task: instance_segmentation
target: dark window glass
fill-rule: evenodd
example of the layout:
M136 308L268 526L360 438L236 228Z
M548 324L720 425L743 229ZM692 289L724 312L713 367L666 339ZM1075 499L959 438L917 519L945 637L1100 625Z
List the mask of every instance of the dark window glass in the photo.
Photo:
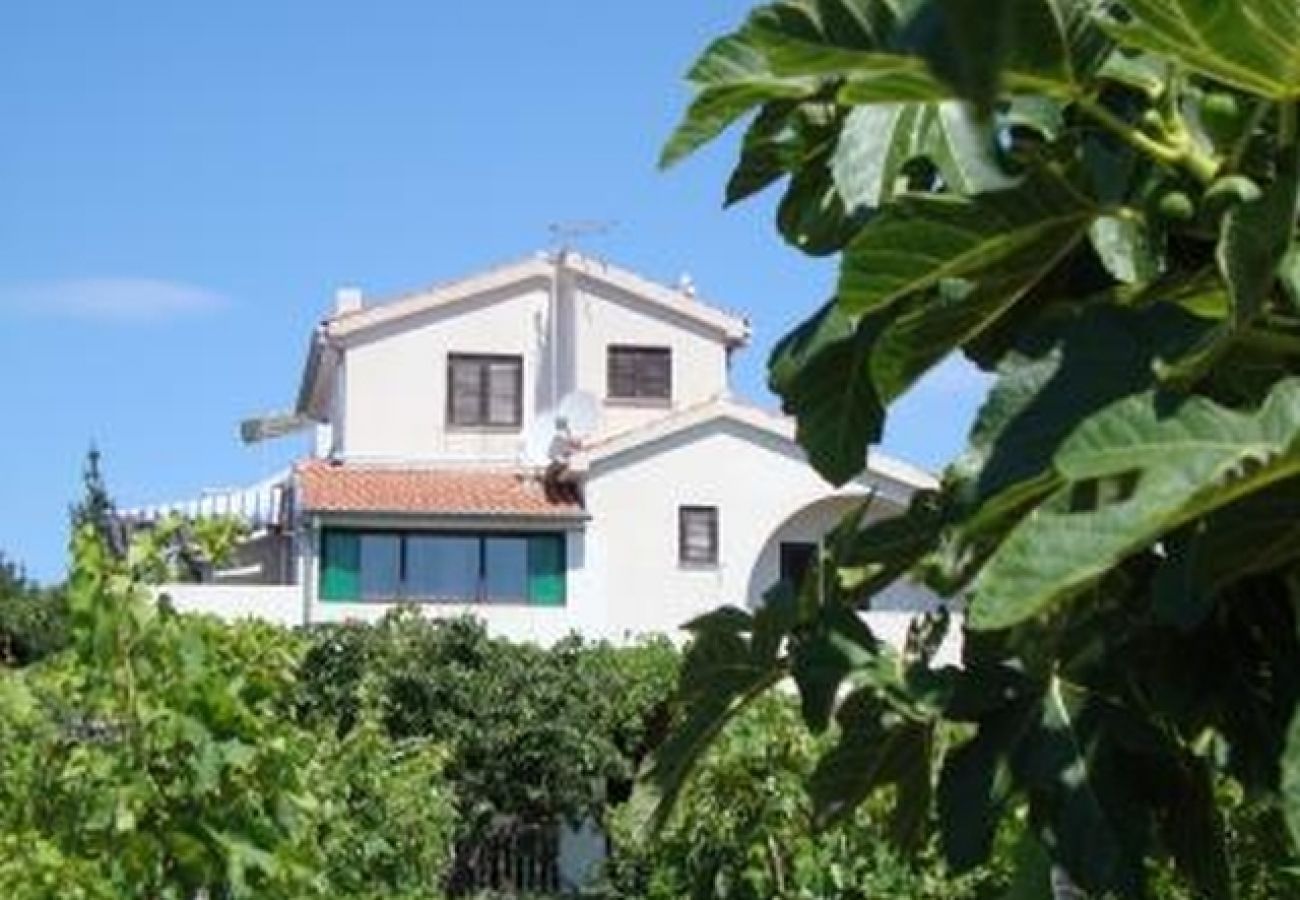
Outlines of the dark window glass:
M802 584L805 575L815 562L817 551L817 545L809 542L781 542L779 549L779 579L795 586Z
M682 506L679 511L679 559L681 563L696 564L716 564L718 560L718 542L719 534L717 507L691 506Z
M322 600L360 600L376 602L412 601L466 603L491 602L563 607L566 597L565 535L558 533L509 534L376 531L328 528L323 531L319 589Z
M484 581L485 599L489 602L522 602L528 599L529 568L528 563L528 540L524 537L485 537L484 542Z
M448 372L448 420L451 425L462 426L518 427L522 418L522 358L517 356L498 356L453 354L449 357Z
M486 422L491 425L518 425L520 421L520 366L518 360L489 362L486 366L487 374L487 389Z
M469 602L478 598L479 540L473 537L411 534L406 539L405 595L411 599L463 601Z
M607 368L607 395L613 399L670 399L672 383L671 348L616 345L608 347Z
M385 533L362 533L359 542L359 577L360 599L365 600L395 600L400 596L401 578L401 535Z

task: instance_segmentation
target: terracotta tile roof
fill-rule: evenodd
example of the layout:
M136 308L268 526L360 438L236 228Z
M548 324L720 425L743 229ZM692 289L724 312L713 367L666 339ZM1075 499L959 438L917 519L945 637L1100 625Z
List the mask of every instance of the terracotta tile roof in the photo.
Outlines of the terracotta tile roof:
M548 483L534 475L517 471L416 468L333 463L322 460L310 460L297 465L298 501L301 510L312 512L360 512L413 514L554 517L574 518L586 515L577 490L573 485Z

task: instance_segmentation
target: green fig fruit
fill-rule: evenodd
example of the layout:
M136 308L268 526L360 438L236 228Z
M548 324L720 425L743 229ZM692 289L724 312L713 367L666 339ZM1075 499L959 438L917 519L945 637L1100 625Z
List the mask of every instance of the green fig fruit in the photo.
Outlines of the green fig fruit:
M1222 92L1212 92L1205 97L1200 106L1200 116L1202 124L1207 134L1216 145L1232 144L1241 135L1245 122L1240 102L1234 95Z
M1157 204L1157 213L1166 220L1181 222L1189 221L1195 217L1196 211L1195 205L1187 193L1179 190L1170 190L1161 196Z

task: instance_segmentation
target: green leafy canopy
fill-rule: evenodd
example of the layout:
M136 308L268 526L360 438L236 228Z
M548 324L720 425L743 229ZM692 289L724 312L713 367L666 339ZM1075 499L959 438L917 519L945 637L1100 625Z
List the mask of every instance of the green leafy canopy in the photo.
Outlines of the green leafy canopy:
M886 787L896 799L899 823L924 822L933 809L952 866L979 866L1005 821L1029 822L1023 882L1043 894L1048 866L1091 892L1144 897L1153 861L1165 861L1202 897L1234 894L1209 778L1229 777L1254 796L1269 797L1300 842L1300 644L1300 537L1300 322L1297 221L1300 192L1300 7L1290 0L783 0L758 7L738 30L709 46L689 75L696 98L662 154L670 165L747 119L726 201L731 204L781 184L776 227L801 252L839 257L836 291L773 351L769 376L814 466L834 484L859 475L895 401L939 362L959 353L994 379L963 456L899 519L847 519L808 585L779 587L760 611L720 613L697 622L683 695L689 714L651 773L669 803L722 725L780 680L792 676L814 731L834 722L840 736L808 780L818 817L837 818ZM858 617L877 593L903 577L924 582L962 617L962 667L935 667L921 634L900 654L881 644ZM933 737L956 722L970 735L946 748Z

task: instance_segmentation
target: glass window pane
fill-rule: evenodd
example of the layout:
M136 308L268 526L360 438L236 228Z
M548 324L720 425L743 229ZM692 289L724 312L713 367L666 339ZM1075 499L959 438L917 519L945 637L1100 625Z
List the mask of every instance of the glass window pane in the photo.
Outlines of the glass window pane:
M561 534L541 534L528 537L529 573L528 599L530 604L541 606L564 606L566 599L566 567L565 536Z
M670 357L667 351L653 351L647 351L642 360L640 375L640 391L642 396L656 398L666 398L670 397L671 370Z
M519 411L520 363L512 360L488 363L488 424L505 425L519 424Z
M362 534L359 541L360 595L362 600L389 601L398 599L400 583L400 537L394 534Z
M449 388L451 395L449 408L452 424L471 425L480 423L481 413L481 366L477 361L466 359L453 359L450 366L451 374Z
M679 554L681 562L713 564L717 562L718 552L718 526L717 509L713 507L681 507L680 512L679 528L680 550Z
M359 536L354 532L335 529L327 529L323 532L322 541L320 579L320 595L322 600L359 600Z
M667 399L671 397L671 352L669 348L659 347L612 346L607 349L607 390L610 397L634 399L638 398Z
M479 563L479 543L477 538L445 535L408 535L407 542L406 575L405 591L407 598L419 600L473 601L478 598Z
M485 542L485 590L487 599L492 602L524 602L527 598L528 576L528 540L522 537L486 537Z

